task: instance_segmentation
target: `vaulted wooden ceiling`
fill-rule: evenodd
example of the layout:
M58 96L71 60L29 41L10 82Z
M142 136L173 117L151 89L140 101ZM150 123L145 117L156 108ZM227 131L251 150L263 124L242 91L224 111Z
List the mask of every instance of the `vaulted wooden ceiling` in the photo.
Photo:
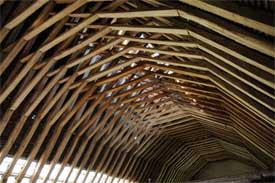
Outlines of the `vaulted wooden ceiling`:
M23 179L32 161L38 162L30 181L55 182L66 165L77 169L77 175L72 182L86 182L89 173L80 181L79 176L82 170L101 172L113 177L107 180L112 182L115 177L139 182L152 181L180 182L191 179L209 163L219 160L234 159L255 167L260 170L272 169L274 165L274 98L274 35L274 2L268 1L247 2L239 1L226 2L220 1L185 0L172 1L142 0L63 0L9 1L1 0L1 64L0 68L1 80L1 121L0 126L1 142L0 163L8 156L14 157L6 171L1 174L2 181L6 181L19 158L27 159L16 179L19 183ZM54 181L48 178L57 163L62 164ZM46 164L51 166L42 181L39 177L42 169Z

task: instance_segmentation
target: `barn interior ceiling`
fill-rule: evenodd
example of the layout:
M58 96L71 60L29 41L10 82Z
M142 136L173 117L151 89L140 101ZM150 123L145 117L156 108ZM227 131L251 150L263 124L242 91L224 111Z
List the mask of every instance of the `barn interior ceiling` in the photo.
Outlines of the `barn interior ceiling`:
M231 159L244 163L260 171L273 170L275 157L274 148L274 87L274 35L274 1L246 1L164 0L32 0L18 1L0 0L1 12L1 28L0 32L1 52L0 74L1 78L1 92L0 96L1 110L0 132L1 136L0 167L0 177L2 182L139 182L183 182L192 179L210 163Z

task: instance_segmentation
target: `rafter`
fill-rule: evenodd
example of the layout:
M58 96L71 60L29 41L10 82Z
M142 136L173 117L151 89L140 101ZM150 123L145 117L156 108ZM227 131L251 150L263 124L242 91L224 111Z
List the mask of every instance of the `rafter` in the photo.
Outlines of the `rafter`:
M254 167L258 170L272 170L275 161L273 149L274 143L274 88L274 27L266 17L270 17L270 12L258 11L265 16L255 18L248 6L245 13L235 9L236 2L228 2L228 7L220 3L197 0L160 1L154 0L117 0L113 1L105 0L39 0L32 3L24 2L0 1L0 5L4 16L0 32L1 52L2 61L0 65L1 85L0 93L1 115L0 131L1 137L0 166L8 162L4 172L0 172L0 181L6 182L14 178L15 182L101 182L182 182L190 180L205 168L208 163L232 159ZM20 171L14 172L19 165ZM27 175L33 169L32 175Z

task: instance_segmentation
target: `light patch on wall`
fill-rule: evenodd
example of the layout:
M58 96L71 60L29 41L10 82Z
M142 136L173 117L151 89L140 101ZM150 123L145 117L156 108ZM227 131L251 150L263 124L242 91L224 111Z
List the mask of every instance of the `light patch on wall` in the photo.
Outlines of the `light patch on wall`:
M160 54L156 52L157 53L152 54L151 57L154 57L152 58L157 57L160 55Z
M129 42L129 40L124 40L122 43L123 45L127 45Z
M97 176L96 179L98 183L105 183L105 181L110 182L113 180L113 183L118 183L124 180L117 177L108 176L107 174L102 174L101 172L95 173L97 172L91 171L87 172L87 170L79 170L78 168L74 168L69 166L64 166L62 171L59 175L59 177L57 177L58 173L62 167L61 164L56 164L51 172L49 179L45 182L49 183L53 183L56 178L56 182L58 183L62 183L67 180L68 178L67 183L87 183L91 182L94 178L94 176ZM7 183L14 183L16 182L16 178L20 173L22 169L27 162L26 160L22 159L18 159L11 173L6 182ZM37 164L36 162L31 162L31 163L23 178L20 183L30 183L31 177L34 175ZM5 157L1 164L0 165L0 182L3 182L3 177L13 160L13 158L11 157ZM36 183L39 183L43 182L50 170L50 164L45 164L40 174ZM124 183L129 183L129 181L125 179ZM81 171L78 177L75 176L77 176L79 171ZM88 176L86 177L87 173L88 173Z
M118 35L123 35L124 31L123 30L119 30L118 33Z

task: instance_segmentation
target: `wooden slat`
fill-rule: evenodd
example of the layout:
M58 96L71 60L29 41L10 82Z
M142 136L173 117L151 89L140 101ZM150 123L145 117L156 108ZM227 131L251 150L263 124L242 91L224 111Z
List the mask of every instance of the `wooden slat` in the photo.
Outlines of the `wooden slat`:
M2 176L2 181L6 182L14 175L17 183L23 181L34 161L38 162L29 178L31 182L61 181L84 182L153 182L184 182L191 179L209 163L231 158L262 170L272 168L274 162L273 137L275 124L272 117L275 112L274 105L274 73L273 69L274 45L269 39L274 35L273 27L265 23L264 18L253 18L216 3L199 0L174 2L150 0L135 1L59 0L53 1L41 0L30 4L18 5L12 2L6 2L1 6L6 8L3 14L11 16L8 22L4 18L4 26L1 30L3 44L0 74L3 79L3 85L1 89L0 102L3 106L0 127L1 138L0 163L9 155L13 158ZM19 172L14 174L14 169L20 159L27 159ZM26 7L21 13L11 13L12 8L19 10ZM47 165L49 170L42 178L41 174ZM91 171L95 172L94 176L89 177ZM43 6L40 15L37 11ZM60 170L55 169L59 163ZM64 178L64 171L68 171ZM57 177L52 178L55 172Z

